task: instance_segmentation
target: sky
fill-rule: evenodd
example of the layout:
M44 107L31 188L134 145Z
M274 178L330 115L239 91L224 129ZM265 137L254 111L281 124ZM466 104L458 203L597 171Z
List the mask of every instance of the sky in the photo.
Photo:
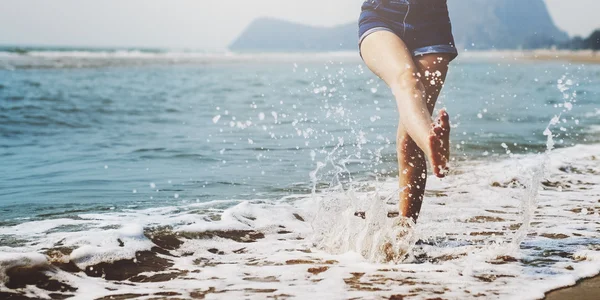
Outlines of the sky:
M322 26L331 26L356 21L363 0L158 0L0 0L0 45L43 45L66 46L117 47L151 47L181 49L223 50L235 39L252 20L259 17L270 16L306 24ZM600 19L596 16L600 8L600 0L545 0L556 25L571 35L587 36L596 28L600 28Z

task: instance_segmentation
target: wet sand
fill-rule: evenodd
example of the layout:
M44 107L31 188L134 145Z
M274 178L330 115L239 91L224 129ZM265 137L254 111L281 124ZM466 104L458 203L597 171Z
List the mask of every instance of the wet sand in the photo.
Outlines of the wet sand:
M498 50L494 51L463 51L459 57L463 58L472 59L495 60L499 59L503 60L518 61L528 61L537 62L558 61L575 63L580 64L600 64L600 52L594 52L590 50L570 51L572 50Z
M595 53L595 52L586 50L582 51L566 51L558 50L554 51L550 50L535 50L537 51L525 52L525 57L532 60L543 61L549 61L558 60L567 61L575 63L594 64L600 64L600 53Z
M599 299L600 291L600 275L595 276L595 277L579 281L575 286L569 287L564 288L553 291L546 294L546 300L568 300L572 299L585 300L592 300Z

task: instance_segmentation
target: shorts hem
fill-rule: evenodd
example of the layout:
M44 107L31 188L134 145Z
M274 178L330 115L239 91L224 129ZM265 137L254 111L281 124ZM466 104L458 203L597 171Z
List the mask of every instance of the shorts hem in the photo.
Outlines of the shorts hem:
M359 53L362 58L362 54L360 50L360 47L365 38L369 35L376 32L381 31L388 31L393 33L395 32L391 29L386 27L378 26L380 27L374 27L364 32L359 38L358 45L359 49Z
M415 49L412 51L412 55L415 56L422 56L428 54L437 54L435 53L451 54L452 56L450 60L451 60L455 59L458 55L458 51L457 50L454 46L450 45L435 45L431 46L428 46Z

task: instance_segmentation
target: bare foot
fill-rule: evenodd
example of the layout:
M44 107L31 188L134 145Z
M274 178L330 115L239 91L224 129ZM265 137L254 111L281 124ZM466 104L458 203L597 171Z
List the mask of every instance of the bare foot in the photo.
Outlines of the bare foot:
M439 178L443 178L448 172L447 162L449 158L450 147L449 143L450 129L449 116L445 109L441 109L439 113L436 123L434 124L429 138L430 146L429 160L433 168L434 174Z
M411 247L411 240L413 237L413 229L415 225L414 221L408 218L400 217L395 220L390 233L387 237L385 242L380 247L380 252L382 255L382 262L394 262L399 263L405 259Z

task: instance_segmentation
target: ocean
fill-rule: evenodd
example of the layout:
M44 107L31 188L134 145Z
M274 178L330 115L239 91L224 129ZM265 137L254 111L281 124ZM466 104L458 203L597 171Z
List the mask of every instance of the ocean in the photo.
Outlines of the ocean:
M398 112L390 90L365 67L356 53L254 54L182 52L149 50L13 48L0 47L0 297L59 299L263 298L384 299L468 299L472 298L539 299L547 292L600 273L600 65L571 63L566 61L535 61L502 53L464 54L453 63L437 108L446 107L452 122L452 159L450 176L442 180L430 176L420 221L401 247L409 253L403 261L383 262L377 247L393 234L398 192L395 140ZM353 215L359 210L367 213L364 219Z

